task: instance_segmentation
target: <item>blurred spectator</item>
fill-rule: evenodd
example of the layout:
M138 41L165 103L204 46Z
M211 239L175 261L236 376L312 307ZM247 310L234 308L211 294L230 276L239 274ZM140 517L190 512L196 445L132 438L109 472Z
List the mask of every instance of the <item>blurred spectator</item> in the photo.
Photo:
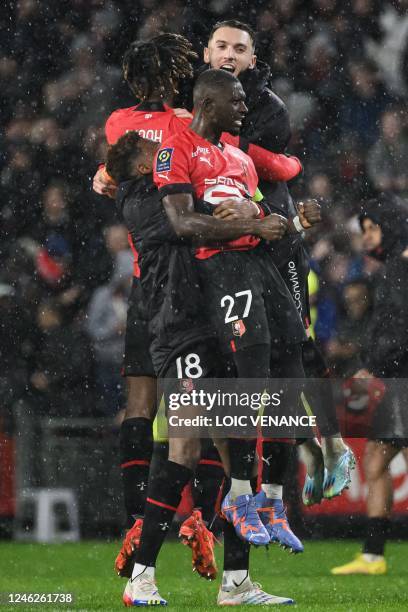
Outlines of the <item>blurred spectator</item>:
M370 315L370 310L371 300L368 282L364 279L357 279L345 285L342 294L344 309L343 313L339 318L336 335L328 343L326 347L327 356L330 364L336 376L340 377L352 375L361 368L360 355L364 345L364 340L366 333L366 328Z
M381 133L380 137L369 153L367 163L367 169L368 175L376 190L381 191L394 191L402 195L406 195L408 191L408 178L406 170L408 157L408 142L406 134L404 132L404 113L396 109L385 111L381 117Z
M367 47L368 55L373 58L379 67L383 78L388 88L391 93L399 96L408 94L408 85L403 72L404 66L404 54L407 50L408 36L408 4L407 0L396 0L390 2L382 3L382 12L379 18L379 22L382 36L378 42L370 41Z
M33 342L34 348L31 362L30 385L30 396L34 407L40 414L63 417L82 416L91 416L95 414L94 401L91 391L93 387L93 360L89 342L79 323L64 320L60 307L55 300L47 300L39 305L36 315L37 332L33 334Z
M31 327L30 320L21 305L14 289L11 285L0 283L0 396L1 400L0 411L7 407L11 408L13 403L23 396L27 382L27 378L29 350L26 341L26 337Z
M394 99L384 90L373 66L368 61L353 61L348 66L351 82L351 90L341 108L339 116L339 124L342 134L348 138L355 137L357 146L367 147L374 144L379 134L379 119L381 114Z
M96 376L97 392L100 405L106 415L113 415L122 407L123 397L123 385L120 373L123 357L126 326L127 304L133 272L133 263L129 252L121 251L117 253L113 277L111 281L94 292L90 302L87 319L87 330L92 340L96 362Z

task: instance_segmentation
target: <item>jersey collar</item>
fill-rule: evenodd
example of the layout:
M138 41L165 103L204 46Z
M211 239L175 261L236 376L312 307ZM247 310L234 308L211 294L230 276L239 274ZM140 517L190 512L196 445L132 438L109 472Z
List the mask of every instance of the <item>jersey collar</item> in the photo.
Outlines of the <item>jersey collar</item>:
M164 112L167 110L166 105L162 102L154 102L144 101L137 105L134 110L137 111L162 112Z

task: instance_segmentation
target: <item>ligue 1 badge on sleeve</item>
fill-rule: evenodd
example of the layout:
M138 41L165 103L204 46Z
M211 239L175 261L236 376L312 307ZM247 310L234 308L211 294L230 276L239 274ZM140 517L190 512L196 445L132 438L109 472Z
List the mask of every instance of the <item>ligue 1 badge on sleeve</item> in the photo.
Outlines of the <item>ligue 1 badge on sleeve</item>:
M170 147L167 147L160 150L157 156L156 168L156 172L165 172L171 170L171 162L172 156L174 149Z

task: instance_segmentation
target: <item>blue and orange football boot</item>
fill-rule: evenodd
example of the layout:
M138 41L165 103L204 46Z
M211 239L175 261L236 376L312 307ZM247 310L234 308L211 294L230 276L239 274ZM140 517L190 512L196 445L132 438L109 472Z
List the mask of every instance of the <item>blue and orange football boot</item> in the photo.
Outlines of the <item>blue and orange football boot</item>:
M268 499L263 490L254 497L258 513L270 537L270 543L277 543L285 549L289 549L293 554L302 553L304 549L303 545L299 539L292 531L289 525L284 505L281 499Z
M256 546L268 545L270 540L269 535L260 518L257 509L253 496L248 494L238 496L232 502L229 492L224 499L221 508L223 517L234 526L236 533L241 539L250 543Z

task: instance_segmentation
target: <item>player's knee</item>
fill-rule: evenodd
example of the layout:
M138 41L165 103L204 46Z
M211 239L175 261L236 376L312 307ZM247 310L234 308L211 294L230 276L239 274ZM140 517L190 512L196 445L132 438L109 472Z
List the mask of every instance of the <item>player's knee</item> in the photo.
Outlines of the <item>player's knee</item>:
M156 380L149 377L127 377L127 400L125 418L145 418L153 420L157 411L156 386Z
M169 453L169 460L194 470L199 460L201 453L201 446L198 439L178 439L176 440L170 440Z
M373 482L381 478L388 472L390 460L387 453L380 447L373 447L365 454L363 463L365 476L368 483Z

